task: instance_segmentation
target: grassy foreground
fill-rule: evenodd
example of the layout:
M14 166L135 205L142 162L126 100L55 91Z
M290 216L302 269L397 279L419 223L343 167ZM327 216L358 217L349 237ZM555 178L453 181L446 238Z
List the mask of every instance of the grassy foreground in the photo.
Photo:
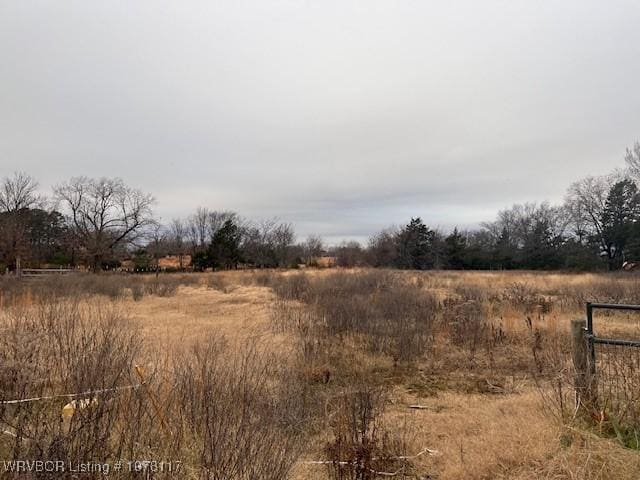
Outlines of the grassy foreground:
M378 270L310 271L298 272L230 272L152 277L108 275L64 278L30 283L1 282L0 395L5 400L107 390L78 397L73 416L62 417L62 409L73 398L56 398L18 404L2 404L0 415L4 434L0 439L0 459L131 460L181 461L180 478L340 479L395 478L481 479L486 478L638 478L640 458L625 439L637 430L637 401L613 407L594 420L574 414L569 323L582 316L585 300L640 303L640 282L635 276L514 272L403 272ZM640 331L640 316L619 313L601 317L599 333L636 339ZM157 478L176 476L166 471L156 473Z

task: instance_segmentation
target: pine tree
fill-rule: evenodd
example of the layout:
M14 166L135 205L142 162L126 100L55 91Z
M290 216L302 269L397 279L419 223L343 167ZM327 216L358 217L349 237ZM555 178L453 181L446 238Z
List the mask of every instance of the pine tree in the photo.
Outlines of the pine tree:
M616 183L610 188L602 215L602 224L604 241L602 246L609 262L609 269L619 267L628 243L636 243L637 239L631 237L639 231L635 224L638 220L640 211L640 195L634 182L627 179Z
M522 263L525 268L538 269L549 269L556 268L560 265L561 261L559 257L557 248L561 242L560 239L555 238L553 233L547 221L543 220L536 220L530 232L526 235L522 251Z
M516 258L517 250L512 240L511 235L507 228L504 226L496 242L494 253L494 260L499 269L509 269L516 268Z
M434 268L435 260L433 249L433 245L435 238L435 233L426 226L419 217L411 219L410 223L403 228L398 236L398 255L396 261L397 266L400 268L424 270L425 269Z
M238 226L234 223L232 219L227 219L221 228L215 233L208 251L208 254L211 266L215 268L236 268L241 259L240 254L240 232Z
M449 269L464 269L466 265L465 255L466 257L467 244L465 236L460 233L456 227L452 233L444 239L445 247L446 264Z

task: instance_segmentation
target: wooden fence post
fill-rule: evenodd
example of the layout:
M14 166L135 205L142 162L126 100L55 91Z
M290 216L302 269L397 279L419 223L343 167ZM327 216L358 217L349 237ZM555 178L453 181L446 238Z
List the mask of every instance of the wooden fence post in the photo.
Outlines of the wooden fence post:
M590 410L596 406L596 395L594 382L595 372L595 365L593 361L593 353L591 350L593 346L586 334L585 325L585 320L573 320L571 326L573 349L573 362L575 369L576 405L579 405Z

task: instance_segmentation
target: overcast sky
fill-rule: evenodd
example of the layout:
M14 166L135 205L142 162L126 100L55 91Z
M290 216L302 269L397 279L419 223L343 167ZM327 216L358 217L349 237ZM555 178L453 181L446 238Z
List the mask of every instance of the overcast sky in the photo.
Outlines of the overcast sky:
M277 217L295 223L299 236L317 232L330 241L365 237L391 223L399 224L418 214L433 227L469 226L492 218L497 210L516 202L543 200L560 201L571 181L589 174L601 174L623 164L624 149L640 137L640 1L411 1L405 0L227 1L56 1L0 0L0 177L20 169L37 177L44 189L73 175L117 176L157 197L156 213L165 220L190 213L196 206L235 210L248 217Z

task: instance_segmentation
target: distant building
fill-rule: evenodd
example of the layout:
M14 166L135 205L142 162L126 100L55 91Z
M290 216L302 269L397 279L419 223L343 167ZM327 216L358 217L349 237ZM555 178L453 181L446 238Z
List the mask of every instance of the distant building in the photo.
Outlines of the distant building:
M160 269L175 269L186 268L191 265L191 255L181 255L183 256L175 255L168 255L163 257L158 260L158 265ZM179 262L182 258L182 264Z
M329 256L328 255L324 256L320 256L315 259L315 264L320 268L331 268L336 266L337 264L337 257L333 256Z

